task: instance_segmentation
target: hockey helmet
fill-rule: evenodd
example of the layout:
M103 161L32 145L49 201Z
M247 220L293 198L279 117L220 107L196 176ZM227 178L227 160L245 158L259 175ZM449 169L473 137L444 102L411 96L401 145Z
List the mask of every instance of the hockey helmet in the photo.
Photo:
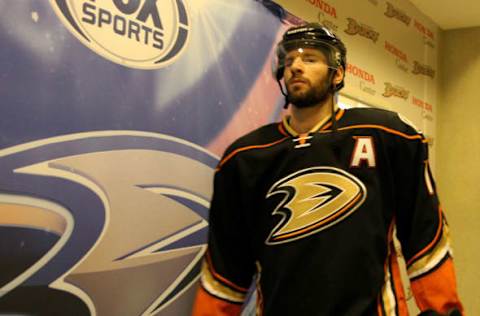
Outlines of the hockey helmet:
M273 71L277 81L282 80L285 66L285 57L287 53L293 50L297 50L302 51L301 48L313 48L321 51L326 58L327 66L331 69L335 70L341 65L345 71L346 67L346 48L342 41L331 31L327 28L317 23L310 23L303 25L288 29L284 34L282 40L278 43L275 58L273 65ZM335 86L335 91L340 90L344 85L343 79L339 84Z

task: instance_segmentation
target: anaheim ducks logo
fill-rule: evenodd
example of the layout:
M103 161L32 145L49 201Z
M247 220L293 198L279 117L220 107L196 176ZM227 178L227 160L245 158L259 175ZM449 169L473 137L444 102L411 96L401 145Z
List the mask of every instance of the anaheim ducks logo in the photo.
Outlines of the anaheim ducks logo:
M392 84L388 82L385 82L385 90L383 94L381 94L385 97L389 97L393 96L401 98L405 100L409 98L408 97L410 92L404 88L399 86L395 86Z
M376 32L372 27L362 23L357 22L355 19L351 18L347 18L348 22L348 24L347 29L343 31L349 35L356 35L358 34L373 41L375 44L377 41L379 36L379 32Z
M411 17L399 9L397 8L392 4L388 2L386 2L387 6L387 9L385 13L384 12L385 16L386 16L390 18L395 18L402 22L408 26L409 25L411 21Z
M435 70L430 66L422 64L417 61L414 61L414 63L412 73L415 74L419 74L428 76L432 78L432 80L435 76Z
M272 231L265 243L270 245L284 243L303 238L323 230L338 223L353 213L364 201L367 194L366 188L360 180L343 170L331 167L315 167L301 170L282 179L273 185L268 192L266 199L276 194L285 194L284 198L272 213L272 215L282 215L283 219Z
M209 184L217 159L201 147L167 135L137 131L92 131L43 139L0 150L0 231L9 241L8 245L2 241L0 253L9 253L8 258L11 267L0 269L0 315L36 315L127 316L185 315L185 301L195 286L200 273L201 259L206 247L207 218L211 188ZM32 300L39 296L47 296L50 304L35 304ZM136 299L117 299L132 296ZM22 248L23 242L30 246Z

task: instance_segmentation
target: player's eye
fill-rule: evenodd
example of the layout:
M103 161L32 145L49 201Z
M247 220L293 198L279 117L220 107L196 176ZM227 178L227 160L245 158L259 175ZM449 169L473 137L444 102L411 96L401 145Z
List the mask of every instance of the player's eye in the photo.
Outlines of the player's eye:
M285 61L285 65L286 67L290 67L293 63L294 62L294 58L293 58L289 57L291 58L286 58Z
M315 56L304 56L302 59L303 62L306 63L314 63L319 62L319 58Z

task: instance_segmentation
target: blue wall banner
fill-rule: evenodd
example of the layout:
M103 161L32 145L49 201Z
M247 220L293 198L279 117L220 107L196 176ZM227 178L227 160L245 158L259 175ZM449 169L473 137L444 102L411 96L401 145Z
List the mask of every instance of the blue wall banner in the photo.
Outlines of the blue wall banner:
M0 315L188 315L197 283L201 258L205 250L208 212L213 172L220 156L228 144L240 135L279 117L283 98L271 73L270 61L276 42L289 23L282 9L270 1L176 0L49 0L0 1Z

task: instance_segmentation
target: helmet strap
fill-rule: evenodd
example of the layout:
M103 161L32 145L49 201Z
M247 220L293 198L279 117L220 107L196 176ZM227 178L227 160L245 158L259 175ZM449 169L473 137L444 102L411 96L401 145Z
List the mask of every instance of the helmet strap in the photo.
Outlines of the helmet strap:
M335 131L337 130L337 124L335 114L335 96L337 84L333 82L333 78L336 72L336 68L330 68L329 70L329 74L328 78L330 85L330 90L333 96L331 106L331 114L332 126L332 130Z
M280 88L280 90L282 94L285 98L285 102L283 108L286 109L287 109L290 102L289 100L288 93L284 90L284 86L281 83L281 79L278 79L277 77L277 82Z

